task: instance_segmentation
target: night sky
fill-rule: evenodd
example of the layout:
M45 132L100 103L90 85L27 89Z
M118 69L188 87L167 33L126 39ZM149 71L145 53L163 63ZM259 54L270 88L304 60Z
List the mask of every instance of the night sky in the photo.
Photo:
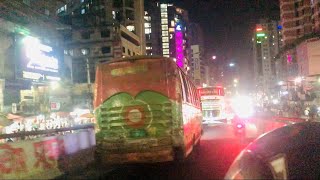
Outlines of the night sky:
M188 10L190 21L199 23L204 31L207 57L213 56L211 55L216 54L219 60L236 61L240 66L240 70L243 76L248 76L249 66L248 66L251 59L252 59L250 53L252 33L254 29L254 25L258 22L260 18L267 17L278 20L279 18L279 0L173 0L174 3Z

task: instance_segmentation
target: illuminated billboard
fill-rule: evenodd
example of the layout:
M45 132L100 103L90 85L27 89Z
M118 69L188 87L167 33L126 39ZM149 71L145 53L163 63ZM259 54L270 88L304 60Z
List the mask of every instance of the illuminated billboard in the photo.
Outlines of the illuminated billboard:
M17 54L18 56L16 60L17 64L17 74L18 78L29 79L36 81L43 81L60 80L59 73L59 62L58 58L57 53L54 48L50 46L40 42L40 40L34 37L28 36L20 39Z

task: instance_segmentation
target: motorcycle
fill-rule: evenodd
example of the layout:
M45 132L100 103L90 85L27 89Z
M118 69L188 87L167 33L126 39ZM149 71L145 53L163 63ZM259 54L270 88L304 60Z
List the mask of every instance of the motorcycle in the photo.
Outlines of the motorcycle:
M232 124L234 133L237 136L245 136L246 130L246 121L245 119L235 118Z

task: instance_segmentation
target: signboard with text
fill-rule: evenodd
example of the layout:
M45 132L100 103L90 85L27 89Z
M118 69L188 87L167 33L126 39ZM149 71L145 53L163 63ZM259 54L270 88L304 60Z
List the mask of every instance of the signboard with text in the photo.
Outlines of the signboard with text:
M224 96L224 89L221 87L208 87L206 88L199 88L199 92L200 96Z
M16 55L18 55L16 60L17 64L17 74L18 78L34 80L35 81L43 81L60 80L59 73L59 65L58 54L56 50L51 46L43 43L38 39L34 37L28 36L24 36L19 38L16 51Z

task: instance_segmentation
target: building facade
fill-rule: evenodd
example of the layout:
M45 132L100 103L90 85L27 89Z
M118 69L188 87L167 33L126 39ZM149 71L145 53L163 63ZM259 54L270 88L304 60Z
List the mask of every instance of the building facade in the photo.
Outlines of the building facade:
M312 15L311 0L307 0L303 1L299 0L280 0L280 15L283 34L283 37L284 45L292 44L295 40L304 36L304 35L312 33L312 26L313 26L311 17Z
M65 32L65 45L66 43L65 55L68 60L69 67L71 74L71 80L75 83L90 83L94 81L95 77L95 67L97 63L105 62L115 58L119 58L127 56L141 55L145 55L144 7L143 0L129 0L125 1L121 0L112 0L114 1L104 0L101 1L97 0L88 1L82 0L70 0L57 11L61 21L71 26L73 30Z
M189 64L191 57L191 48L189 44L189 31L188 27L189 21L188 16L188 12L185 10L175 6L172 4L156 2L157 1L146 1L145 16L145 21L146 43L147 54L152 55L157 55L167 57L171 57L175 59L178 66L185 70L187 73L190 69Z
M260 23L256 25L256 27L252 41L253 43L253 58L254 70L255 84L257 91L266 94L271 94L273 90L277 84L277 71L278 69L275 62L275 57L279 52L282 43L281 38L281 33L279 27L278 21L268 20L260 20Z
M203 84L207 84L208 86L208 79L207 79L209 72L206 68L206 62L204 56L204 46L203 33L201 28L198 24L194 23L190 23L188 27L189 29L189 37L191 48L190 70L190 76L193 80L196 86L203 86Z
M310 64L310 66L314 67L318 64L312 64L316 63L311 56L305 55L310 52L308 44L312 44L311 42L315 43L319 36L320 28L319 30L320 20L319 14L320 8L320 4L319 0L307 0L303 1L297 0L281 0L280 3L281 22L283 34L283 44L286 49L282 52L280 60L282 65L282 74L284 74L283 80L288 81L292 84L296 78L303 76L308 75L305 64Z

